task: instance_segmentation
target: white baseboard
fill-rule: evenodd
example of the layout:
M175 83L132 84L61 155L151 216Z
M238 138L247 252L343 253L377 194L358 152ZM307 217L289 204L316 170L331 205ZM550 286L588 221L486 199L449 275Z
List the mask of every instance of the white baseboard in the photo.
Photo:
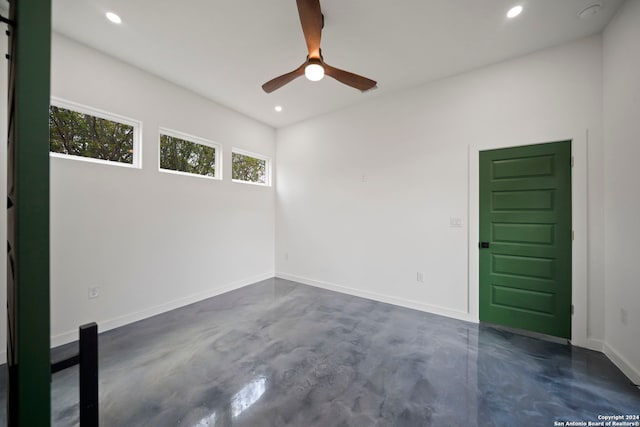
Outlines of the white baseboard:
M469 313L452 309L417 302L401 298L378 293L353 288L345 286L303 277L281 272L276 272L276 277L297 282L324 289L381 302L430 313L444 316L475 323L478 323L478 319L474 319Z
M194 294L171 301L139 311L114 318L103 320L97 319L94 321L98 324L99 332L103 332L135 322L159 314L197 302L264 280L274 277L274 272L269 272L255 276L232 282L218 287ZM51 348L71 342L78 340L78 329L76 329L51 336ZM6 352L4 361L6 361Z
M605 342L603 346L603 352L634 384L640 384L640 369L634 366L615 349L609 344Z
M593 338L586 338L586 340L576 341L571 340L571 345L578 347L584 348L595 351L603 352L604 343L602 340Z

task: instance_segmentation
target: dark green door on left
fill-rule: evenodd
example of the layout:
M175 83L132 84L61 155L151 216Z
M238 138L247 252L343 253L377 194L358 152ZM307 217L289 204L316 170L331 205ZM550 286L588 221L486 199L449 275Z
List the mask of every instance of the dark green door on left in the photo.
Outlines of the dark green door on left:
M7 427L49 427L51 422L50 401L51 368L50 364L49 249L49 137L48 110L50 90L51 0L11 0L10 5L10 25L8 29L10 43L8 99L7 196L7 316L8 320L7 359L8 374Z
M480 320L492 323L564 338L571 338L571 266L572 262L571 199L571 142L567 141L480 152L480 308Z

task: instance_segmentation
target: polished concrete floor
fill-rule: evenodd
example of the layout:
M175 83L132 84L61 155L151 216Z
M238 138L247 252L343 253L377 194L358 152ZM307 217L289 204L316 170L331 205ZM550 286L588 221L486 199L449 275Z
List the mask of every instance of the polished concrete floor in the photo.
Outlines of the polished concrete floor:
M640 414L640 392L603 354L495 329L327 291L274 278L100 335L100 397L101 427L170 426L249 426L337 427L342 426L553 426L555 421L596 421L598 415ZM77 426L77 371L73 368L53 376L53 426ZM71 350L68 346L57 353Z

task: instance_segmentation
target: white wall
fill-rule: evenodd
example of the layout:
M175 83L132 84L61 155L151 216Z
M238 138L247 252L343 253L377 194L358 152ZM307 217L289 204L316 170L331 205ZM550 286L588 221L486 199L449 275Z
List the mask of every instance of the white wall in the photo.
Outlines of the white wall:
M52 48L52 95L138 120L143 121L142 170L51 157L51 278L52 346L75 338L77 327L84 322L97 321L101 331L272 276L274 268L274 188L231 182L231 148L235 147L273 157L275 148L275 131L271 128L55 33ZM174 129L223 144L223 181L158 172L158 127ZM100 297L88 300L89 286L100 286Z
M640 227L637 222L640 217L640 170L638 166L640 153L640 0L628 0L609 24L604 33L604 96L605 176L605 210L606 232L605 246L606 308L606 344L605 351L636 383L640 383L640 260Z
M277 131L276 274L319 286L469 320L478 320L477 219L477 168L478 150L571 139L577 164L573 171L574 229L573 300L576 310L573 326L573 343L599 349L603 335L603 286L602 141L601 38L596 36L440 81L281 129ZM462 218L462 228L449 227L450 217ZM425 283L416 282L416 272L425 272Z

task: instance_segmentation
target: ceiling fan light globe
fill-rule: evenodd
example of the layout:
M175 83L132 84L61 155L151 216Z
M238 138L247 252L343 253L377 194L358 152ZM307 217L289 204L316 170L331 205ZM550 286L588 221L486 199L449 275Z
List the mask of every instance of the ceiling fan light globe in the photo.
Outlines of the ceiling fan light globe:
M324 68L319 64L312 63L312 64L307 65L305 68L305 75L308 80L313 81L317 81L321 80L324 76Z

